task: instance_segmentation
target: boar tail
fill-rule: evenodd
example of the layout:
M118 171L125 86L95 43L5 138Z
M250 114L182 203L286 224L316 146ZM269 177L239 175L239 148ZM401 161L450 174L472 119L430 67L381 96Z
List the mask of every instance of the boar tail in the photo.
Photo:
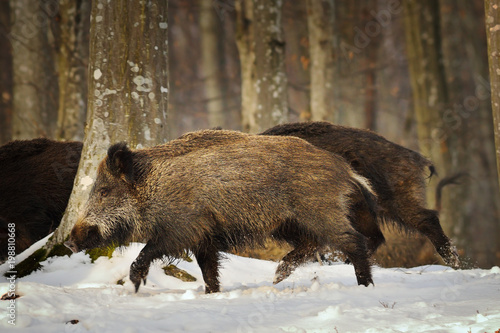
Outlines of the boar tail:
M433 175L437 175L436 176L438 175L437 172L437 171L434 165L430 164L428 167L430 172L429 179L432 178Z
M378 205L377 196L370 183L369 180L353 172L352 176L353 182L361 192L362 195L365 200L369 210L373 217L376 218L378 217L379 207Z
M456 185L461 184L460 178L470 175L466 172L459 172L446 177L445 177L439 181L439 182L436 187L435 194L435 210L440 211L441 209L442 191L443 187L448 186L446 185L454 184Z

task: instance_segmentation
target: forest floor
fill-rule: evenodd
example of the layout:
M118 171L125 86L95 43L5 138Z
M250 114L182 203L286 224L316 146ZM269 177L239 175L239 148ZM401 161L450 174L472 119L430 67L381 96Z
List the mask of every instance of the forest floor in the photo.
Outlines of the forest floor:
M198 279L194 282L185 282L165 275L159 264L151 267L146 286L142 285L137 295L128 277L129 267L144 245L136 243L116 251L111 259L102 256L93 264L88 255L81 253L68 257L55 257L44 262L41 270L15 281L17 299L0 301L0 332L7 332L216 332L485 332L492 333L500 331L500 268L460 270L438 265L431 265L412 268L389 268L373 267L374 286L365 287L357 285L353 267L339 262L331 265L309 264L299 268L287 279L276 285L272 284L276 262L242 257L228 254L222 264L221 273L222 292L205 296L201 273L196 262L179 261L178 266ZM43 244L42 240L15 259L21 260ZM0 295L7 293L10 285L5 279L0 285ZM4 263L0 268L1 275L9 269ZM12 321L11 312L16 318Z

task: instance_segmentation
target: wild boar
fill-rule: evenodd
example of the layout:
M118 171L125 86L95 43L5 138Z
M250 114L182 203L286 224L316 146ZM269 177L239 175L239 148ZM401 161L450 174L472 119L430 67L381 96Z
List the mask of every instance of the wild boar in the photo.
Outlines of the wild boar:
M353 227L350 218L354 203L364 201L366 209L376 218L376 199L367 180L357 174L342 158L315 147L300 139L291 137L270 137L244 134L239 132L206 130L187 134L168 143L151 148L130 150L125 143L113 144L98 168L97 176L87 202L65 245L75 252L114 243L119 245L133 240L147 243L130 267L130 278L138 291L142 280L146 283L150 263L156 259L181 256L186 250L194 254L201 269L207 293L218 292L220 288L218 277L220 253L232 249L261 245L268 236L292 244L295 248L283 258L276 271L275 284L287 277L296 266L312 255L318 246L330 245L343 251L353 263L358 284L367 286L373 283L366 245L366 238Z
M335 125L327 122L305 122L279 125L262 132L261 135L292 136L301 138L318 147L341 156L350 164L357 173L367 178L371 183L377 195L381 212L378 221L382 222L391 221L404 230L411 231L416 231L426 236L432 243L439 254L447 264L455 268L461 265L455 248L451 246L450 240L444 233L441 227L437 210L426 209L424 171L429 170L429 177L436 173L433 164L419 153L396 144L371 131ZM379 228L375 228L371 220L367 221L358 221L358 230L371 240L369 252L374 253L379 245L384 242L384 238Z
M37 139L12 141L0 147L0 260L5 260L7 253L7 224L15 223L15 253L19 253L57 228L67 205L80 159L82 142L59 142L42 138Z

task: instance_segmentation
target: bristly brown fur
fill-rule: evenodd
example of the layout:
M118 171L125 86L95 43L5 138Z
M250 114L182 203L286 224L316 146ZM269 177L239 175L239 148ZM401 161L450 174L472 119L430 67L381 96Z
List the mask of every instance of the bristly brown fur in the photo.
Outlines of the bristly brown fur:
M343 159L313 146L298 138L249 135L234 131L206 130L187 134L166 144L147 149L131 150L121 144L112 146L107 157L103 163L81 220L76 223L68 243L75 251L96 243L90 240L88 230L95 226L107 232L92 236L100 242L119 241L116 237L141 239L148 243L132 266L130 275L137 289L146 278L150 263L164 256L180 256L187 250L194 253L201 268L208 292L219 291L218 272L220 253L235 248L261 245L268 236L290 243L296 248L284 258L277 271L277 282L289 275L309 254L311 248L326 245L339 247L353 262L359 284L367 285L372 283L365 238L352 226L352 217L355 204L368 215L376 216L376 200L366 180L355 173ZM116 175L116 170L127 170L132 167L134 182L130 183L121 175ZM115 158L118 151L131 158Z

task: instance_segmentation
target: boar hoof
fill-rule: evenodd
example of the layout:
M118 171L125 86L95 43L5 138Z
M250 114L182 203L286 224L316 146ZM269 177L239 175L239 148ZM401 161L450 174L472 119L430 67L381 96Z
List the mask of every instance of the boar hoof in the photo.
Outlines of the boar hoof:
M130 278L133 283L135 287L135 293L137 293L139 289L141 283L141 279L143 282L145 286L146 284L146 278L140 279L142 278L137 279L137 280L131 276Z
M285 279L290 275L291 275L291 269L289 265L286 262L282 261L281 261L276 270L274 280L273 279L273 284L277 284Z
M461 265L459 258L458 252L456 247L454 246L450 248L450 252L451 252L447 261L447 262L451 267L455 269L459 269Z
M359 277L357 278L358 282L358 285L365 285L363 286L367 287L371 284L374 285L374 283L371 277L365 278L367 277Z
M273 280L273 284L277 284L284 280L287 277L282 274L276 274Z
M130 272L130 279L134 285L135 287L135 292L137 293L139 289L141 282L142 280L145 286L146 285L147 277L149 269L149 267L142 269L139 268L134 265L132 265Z

